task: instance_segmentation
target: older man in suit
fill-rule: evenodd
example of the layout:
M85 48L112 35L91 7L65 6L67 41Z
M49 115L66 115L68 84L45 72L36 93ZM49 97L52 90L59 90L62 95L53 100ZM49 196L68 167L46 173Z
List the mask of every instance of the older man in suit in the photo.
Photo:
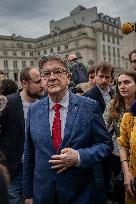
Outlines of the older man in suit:
M48 96L40 101L30 105L27 122L27 131L24 154L24 188L25 204L69 204L67 203L76 204L89 204L93 203L93 181L92 166L110 154L111 150L111 141L106 129L101 115L98 109L96 102L88 98L75 95L67 90L70 79L70 74L65 60L56 55L50 55L48 56L44 56L40 59L39 64L41 71L41 75L43 78L48 91Z

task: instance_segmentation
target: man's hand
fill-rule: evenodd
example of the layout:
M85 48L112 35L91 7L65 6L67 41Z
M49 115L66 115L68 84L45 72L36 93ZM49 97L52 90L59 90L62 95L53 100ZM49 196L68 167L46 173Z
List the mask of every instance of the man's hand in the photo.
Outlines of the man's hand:
M33 199L25 199L25 204L33 204Z
M78 162L78 152L75 150L71 148L66 148L61 150L61 154L59 155L53 155L49 161L50 165L51 163L52 165L51 169L56 169L58 174L59 173L60 173L64 171L73 166L76 166Z

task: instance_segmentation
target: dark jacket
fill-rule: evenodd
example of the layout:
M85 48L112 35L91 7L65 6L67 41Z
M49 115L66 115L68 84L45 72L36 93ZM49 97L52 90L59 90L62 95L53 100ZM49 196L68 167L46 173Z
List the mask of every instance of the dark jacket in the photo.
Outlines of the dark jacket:
M5 109L3 111L0 118L1 129L0 138L0 150L6 157L5 164L7 167L10 173L11 178L12 177L16 174L17 170L22 158L23 152L24 143L25 133L25 125L24 118L23 107L21 99L19 92L7 96L8 102Z
M95 86L90 89L90 90L83 94L84 96L88 97L97 101L101 114L102 113L103 115L106 105L104 101L104 99L101 92L96 84ZM110 89L109 93L111 97L112 99L114 95L114 90L112 89Z

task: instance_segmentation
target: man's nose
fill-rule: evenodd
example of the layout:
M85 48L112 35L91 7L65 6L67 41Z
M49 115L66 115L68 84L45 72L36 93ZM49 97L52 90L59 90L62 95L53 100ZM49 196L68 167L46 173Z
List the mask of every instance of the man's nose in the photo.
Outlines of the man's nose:
M56 78L55 73L51 72L50 75L49 79L50 78Z
M104 76L102 79L102 82L106 82L106 78Z

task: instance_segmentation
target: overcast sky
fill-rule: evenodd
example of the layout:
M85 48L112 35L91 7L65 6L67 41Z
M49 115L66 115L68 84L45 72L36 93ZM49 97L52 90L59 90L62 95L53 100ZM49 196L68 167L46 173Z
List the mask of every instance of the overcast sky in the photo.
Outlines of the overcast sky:
M34 38L49 34L49 20L58 20L65 17L69 16L69 12L79 5L81 5L87 8L90 8L94 6L98 7L98 12L103 12L103 13L112 17L116 17L120 16L122 22L136 22L136 11L135 0L78 0L0 0L0 35L11 35L14 33L18 35L22 35L24 37L30 37Z

